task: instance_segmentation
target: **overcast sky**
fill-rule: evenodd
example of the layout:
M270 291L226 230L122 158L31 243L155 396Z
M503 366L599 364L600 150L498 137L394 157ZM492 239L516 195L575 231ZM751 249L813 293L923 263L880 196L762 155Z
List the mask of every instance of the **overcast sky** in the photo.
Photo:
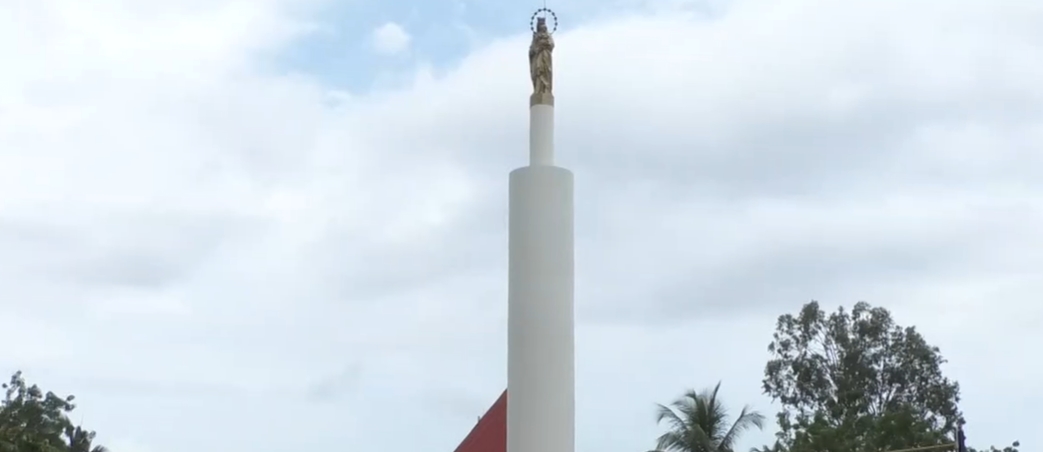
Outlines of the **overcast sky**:
M506 173L526 162L529 81L526 54L529 14L543 2L496 0L0 0L0 261L0 374L23 368L31 381L80 398L76 416L116 452L287 452L294 451L451 452L506 385ZM577 175L577 452L644 452L655 443L654 403L720 382L728 404L776 412L759 388L775 318L815 298L830 310L862 300L889 308L901 324L918 326L950 361L945 371L962 384L969 441L977 446L1021 440L1027 450L1040 450L1043 365L1037 361L1043 334L1043 7L1039 0L554 0L561 23L555 52L558 159ZM741 442L743 448L769 443L774 426Z

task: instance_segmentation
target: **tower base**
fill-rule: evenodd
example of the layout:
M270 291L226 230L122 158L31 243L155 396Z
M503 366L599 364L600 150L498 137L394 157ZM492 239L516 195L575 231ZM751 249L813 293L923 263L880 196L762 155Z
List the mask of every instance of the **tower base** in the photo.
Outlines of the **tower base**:
M535 165L517 169L510 173L509 197L508 360L507 452L574 452L575 401L574 340L574 264L573 175L566 169L548 165Z

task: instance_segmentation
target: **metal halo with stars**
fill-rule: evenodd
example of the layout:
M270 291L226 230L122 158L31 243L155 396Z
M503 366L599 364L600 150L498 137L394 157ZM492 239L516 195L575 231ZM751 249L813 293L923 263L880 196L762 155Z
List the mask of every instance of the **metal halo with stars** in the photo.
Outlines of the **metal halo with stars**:
M553 20L553 28L548 32L553 34L558 27L558 20L556 14L550 8L543 7L535 11L531 17L530 22L530 28L535 34L536 30L536 21L537 17L541 12L546 13L544 16L545 18L548 13Z

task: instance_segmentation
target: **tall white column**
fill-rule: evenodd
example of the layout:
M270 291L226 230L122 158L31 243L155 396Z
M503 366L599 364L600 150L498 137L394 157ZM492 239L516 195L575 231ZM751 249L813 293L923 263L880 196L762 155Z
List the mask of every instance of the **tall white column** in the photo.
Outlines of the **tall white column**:
M534 94L530 101L530 129L529 133L530 149L530 165L553 165L554 143L554 117L553 94Z
M530 165L511 171L509 189L508 375L507 452L574 452L574 260L573 177L570 171L553 165L553 95L535 93L530 104Z

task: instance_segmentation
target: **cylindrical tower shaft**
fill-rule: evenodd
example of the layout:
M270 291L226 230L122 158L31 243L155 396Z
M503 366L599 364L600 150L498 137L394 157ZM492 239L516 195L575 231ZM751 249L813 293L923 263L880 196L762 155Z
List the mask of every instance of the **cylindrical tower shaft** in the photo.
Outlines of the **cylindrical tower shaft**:
M530 165L554 165L554 114L553 95L548 93L533 94L530 99L530 129L529 133L530 153Z
M574 279L573 194L573 174L564 168L533 164L510 173L509 218L508 361L507 452L574 452Z

